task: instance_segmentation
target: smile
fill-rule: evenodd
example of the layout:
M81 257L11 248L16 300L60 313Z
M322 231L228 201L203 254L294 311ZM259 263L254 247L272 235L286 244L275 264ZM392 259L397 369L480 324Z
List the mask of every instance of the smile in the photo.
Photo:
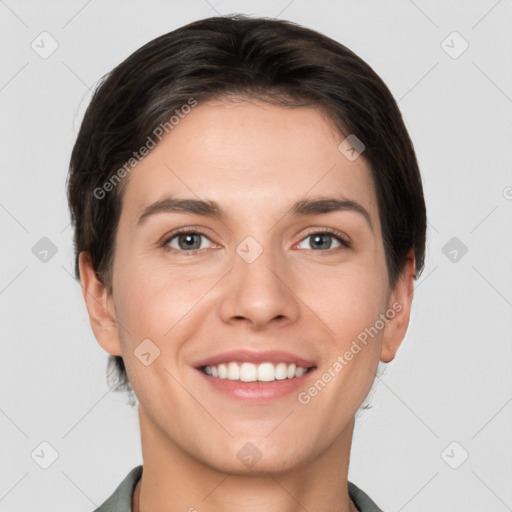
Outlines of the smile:
M201 367L201 371L208 376L235 381L248 382L270 382L301 377L309 371L309 368L298 366L294 363L288 364L284 362L275 363L265 362L258 364L247 362L238 363L233 361L231 362L221 363L217 365L208 365Z

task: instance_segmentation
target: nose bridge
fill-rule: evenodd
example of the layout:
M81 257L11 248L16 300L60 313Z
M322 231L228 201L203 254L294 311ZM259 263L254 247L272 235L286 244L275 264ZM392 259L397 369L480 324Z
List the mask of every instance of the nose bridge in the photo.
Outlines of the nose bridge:
M261 286L255 287L265 290L269 293L277 290L272 289L277 285L275 273L282 265L279 264L280 259L275 248L273 248L270 240L263 246L252 237L248 237L236 247L236 256L234 259L234 272L241 283L243 282L247 288L260 284Z
M289 273L286 271L286 262L269 236L265 237L265 242L260 236L261 243L254 237L248 236L239 243L233 256L233 265L230 274L228 288L224 297L221 310L224 321L243 318L254 326L262 326L274 319L279 318L296 319L299 311L295 296L285 284Z

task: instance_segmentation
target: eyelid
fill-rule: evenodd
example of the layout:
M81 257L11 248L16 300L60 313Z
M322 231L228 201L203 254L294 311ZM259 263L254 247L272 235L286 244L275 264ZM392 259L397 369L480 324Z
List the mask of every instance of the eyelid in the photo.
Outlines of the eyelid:
M203 236L207 238L214 244L216 243L212 239L202 228L196 228L188 226L189 227L178 228L172 231L167 233L162 237L158 243L159 247L175 250L177 250L168 246L171 240L180 235L189 233ZM205 249L196 249L188 251L177 251L182 252L192 253L204 250Z
M345 249L350 248L354 245L350 237L344 233L333 228L329 228L317 226L317 227L308 228L308 232L293 246L300 244L303 240L312 235L317 234L327 234L331 235L339 240L339 241ZM313 251L316 252L330 252L326 250L327 251Z

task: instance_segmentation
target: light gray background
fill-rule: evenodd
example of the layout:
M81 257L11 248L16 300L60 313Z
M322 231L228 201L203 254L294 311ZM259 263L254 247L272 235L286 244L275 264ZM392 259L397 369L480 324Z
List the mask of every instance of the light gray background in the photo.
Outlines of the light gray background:
M126 404L126 396L109 392L105 375L107 355L97 344L90 329L79 286L73 277L72 237L64 189L70 151L91 92L97 80L145 42L189 22L212 15L244 12L288 19L317 30L347 45L376 69L396 97L416 148L424 181L429 223L426 267L416 289L410 328L396 360L387 367L373 400L374 407L360 417L355 436L349 477L387 511L512 511L512 314L512 4L507 0L455 1L235 1L30 1L0 0L1 74L0 78L1 128L0 220L2 232L0 283L1 330L1 410L0 511L91 511L108 497L132 467L142 462L136 411ZM30 455L45 441L60 455L48 469L42 469ZM45 60L31 48L32 40L41 47L42 31L48 31L60 47ZM44 263L31 250L42 237L48 237L59 251ZM442 250L454 236L469 249L454 262ZM458 52L464 43L455 36L443 41L456 30L470 45L457 59L445 52ZM470 457L457 469L451 469L462 457L466 450ZM443 453L452 440L459 443Z

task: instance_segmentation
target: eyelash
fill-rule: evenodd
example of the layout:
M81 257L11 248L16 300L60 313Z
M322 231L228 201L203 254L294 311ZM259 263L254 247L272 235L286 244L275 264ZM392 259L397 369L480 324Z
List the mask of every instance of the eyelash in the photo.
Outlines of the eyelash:
M194 234L204 236L209 239L208 235L200 230L188 228L183 228L173 232L164 238L162 242L159 244L162 249L169 251L177 251L188 254L195 254L206 249L196 249L188 251L172 248L167 245L175 238L180 235L187 234ZM307 234L301 239L299 243L311 236L318 234L327 234L332 236L343 246L332 249L323 250L306 249L315 252L330 252L343 249L349 249L352 247L352 243L339 232L336 230L329 228L324 228L324 229L313 231Z

